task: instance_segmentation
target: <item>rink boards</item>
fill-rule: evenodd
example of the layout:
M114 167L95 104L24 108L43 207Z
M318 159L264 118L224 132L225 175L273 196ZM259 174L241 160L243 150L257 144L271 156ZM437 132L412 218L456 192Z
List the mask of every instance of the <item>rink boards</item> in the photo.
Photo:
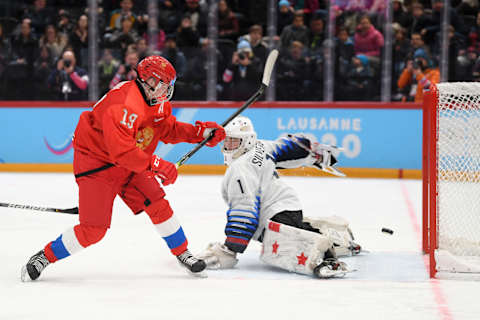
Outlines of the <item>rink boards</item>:
M421 134L422 114L419 106L410 104L356 103L278 103L260 102L242 113L251 118L258 136L264 139L276 139L288 133L304 133L315 136L319 142L341 146L344 150L339 157L339 166L354 175L401 177L419 177L421 166ZM0 171L70 171L73 158L72 137L80 114L89 109L90 104L86 102L53 103L17 103L0 102L0 116L6 120L0 130ZM222 122L232 114L242 103L174 102L173 113L179 121L193 123L197 120ZM223 158L219 147L213 149L205 147L187 161L184 173L221 173L223 169ZM185 153L192 149L193 145L181 143L176 145L160 144L156 151L158 155L172 162L178 161ZM311 174L318 174L314 169ZM298 174L293 170L290 174Z

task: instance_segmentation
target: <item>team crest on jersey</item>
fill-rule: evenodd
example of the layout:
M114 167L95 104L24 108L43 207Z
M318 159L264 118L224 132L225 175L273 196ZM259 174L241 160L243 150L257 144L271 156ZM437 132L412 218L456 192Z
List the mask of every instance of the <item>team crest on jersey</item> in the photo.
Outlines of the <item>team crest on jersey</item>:
M145 127L137 132L136 139L136 146L144 150L149 146L152 141L154 136L154 132L153 128L149 127Z

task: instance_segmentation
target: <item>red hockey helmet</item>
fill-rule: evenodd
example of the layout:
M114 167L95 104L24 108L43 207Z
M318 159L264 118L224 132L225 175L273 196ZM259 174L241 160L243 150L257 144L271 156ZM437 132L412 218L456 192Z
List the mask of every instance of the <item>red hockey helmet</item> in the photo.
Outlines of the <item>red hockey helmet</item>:
M149 56L140 61L137 66L137 70L139 79L143 83L149 88L152 99L163 100L170 100L173 94L174 86L176 79L176 72L174 68L168 60L158 55ZM147 81L152 78L156 81L153 87Z

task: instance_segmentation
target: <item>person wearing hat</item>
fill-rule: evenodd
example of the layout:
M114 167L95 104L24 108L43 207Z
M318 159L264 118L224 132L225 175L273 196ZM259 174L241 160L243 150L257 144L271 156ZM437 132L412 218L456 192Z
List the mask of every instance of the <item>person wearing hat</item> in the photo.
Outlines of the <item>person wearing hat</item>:
M223 80L226 89L225 98L228 100L232 100L239 101L248 99L256 89L262 75L262 64L259 58L254 56L250 43L245 40L241 40L237 46L237 50L233 53L231 63L228 65L223 74Z
M345 78L345 82L341 84L340 90L341 94L340 100L354 101L371 100L374 93L374 73L372 67L371 67L369 58L363 54L358 54L351 58L353 59Z
M438 67L434 68L430 66L430 61L428 60L428 56L424 49L420 48L415 50L413 56L413 60L408 60L405 68L399 78L397 84L400 89L404 89L411 88L409 95L403 98L404 102L411 99L409 97L414 96L413 100L418 103L422 103L423 101L424 90L429 90L430 86L440 82L440 71Z
M263 39L263 29L261 25L255 24L249 27L249 34L246 34L239 38L239 41L244 40L248 41L251 47L254 56L258 57L262 63L265 63L268 53L268 46Z
M278 4L277 21L277 30L278 34L281 34L284 28L292 23L294 16L293 9L290 5L290 4L288 0L280 0Z

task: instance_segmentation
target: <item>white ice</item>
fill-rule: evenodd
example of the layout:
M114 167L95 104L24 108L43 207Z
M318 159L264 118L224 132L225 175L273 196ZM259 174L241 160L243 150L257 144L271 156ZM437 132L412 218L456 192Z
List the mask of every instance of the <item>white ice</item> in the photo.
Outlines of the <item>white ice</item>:
M480 282L451 280L429 280L426 258L421 252L421 181L414 180L338 179L307 177L281 177L297 190L304 205L304 214L310 216L339 215L348 219L358 242L370 252L344 260L351 267L359 270L342 279L320 280L268 267L258 259L261 247L257 242L251 244L235 269L227 271L209 271L206 279L194 278L181 269L145 215L133 216L120 200L116 201L111 228L102 241L76 255L49 266L36 282L22 283L19 278L21 266L35 253L65 230L77 223L77 216L16 209L0 208L0 319L195 319L347 319L352 320L369 319L480 319ZM174 185L166 187L167 196L189 239L191 251L198 253L211 241L222 241L226 207L220 196L221 176L180 176ZM5 202L67 208L77 206L77 188L72 174L42 174L0 173L0 202ZM393 235L381 233L382 226L394 230Z

